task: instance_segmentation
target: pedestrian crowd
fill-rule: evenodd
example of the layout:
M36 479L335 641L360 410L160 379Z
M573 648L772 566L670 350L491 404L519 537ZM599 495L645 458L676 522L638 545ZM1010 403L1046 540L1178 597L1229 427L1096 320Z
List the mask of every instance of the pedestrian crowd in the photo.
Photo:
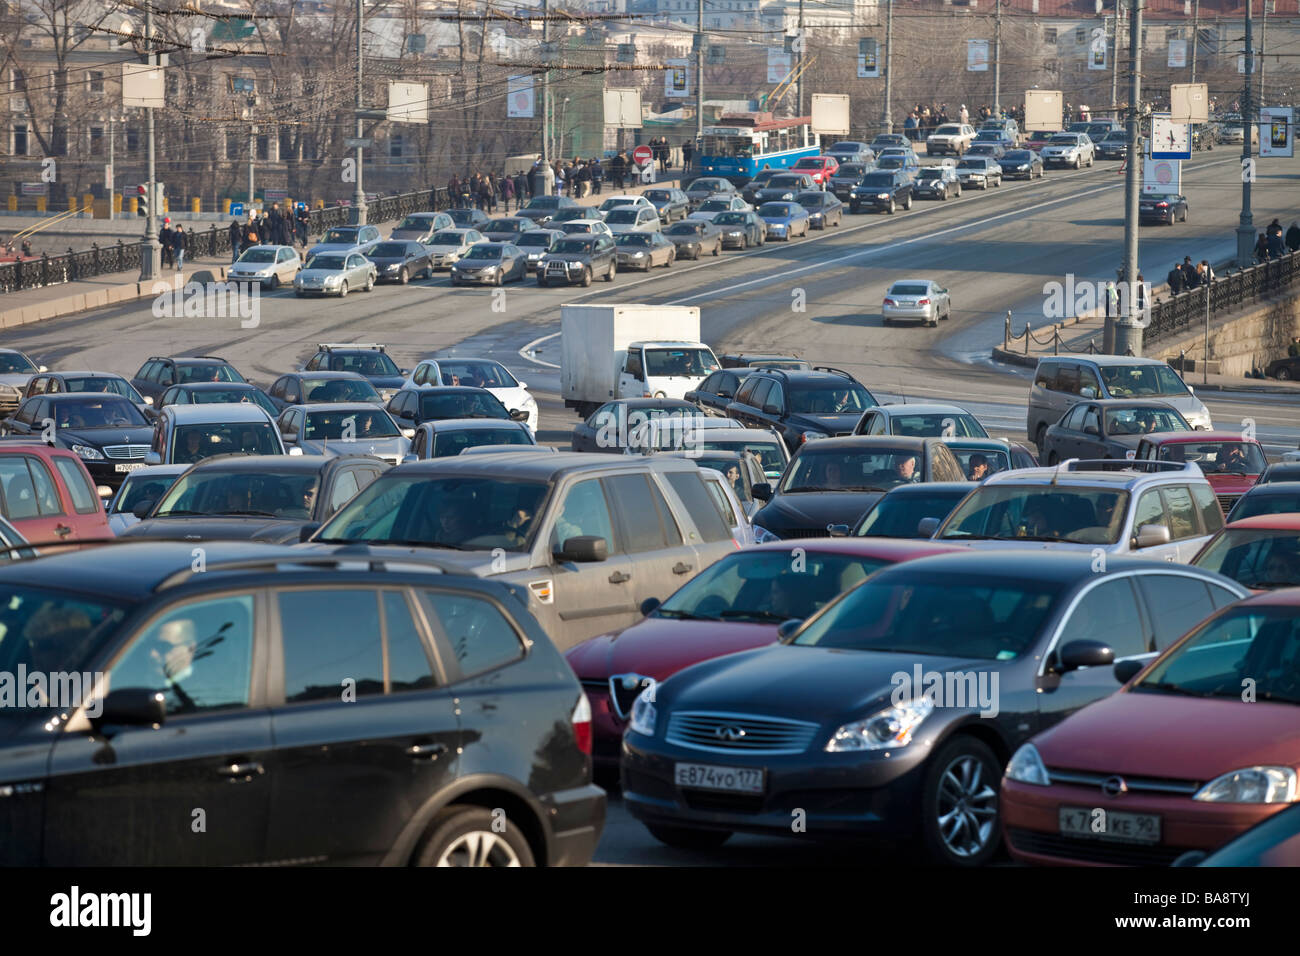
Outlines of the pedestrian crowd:
M1275 218L1258 236L1254 250L1255 259L1259 263L1279 259L1300 249L1300 224L1293 222L1285 234L1279 221Z
M1167 282L1170 294L1175 295L1198 288L1216 280L1217 276L1207 260L1202 259L1200 263L1193 263L1191 256L1185 256L1182 263L1176 263L1167 275Z
M228 226L233 263L243 251L257 245L280 245L289 246L300 245L305 252L308 244L310 214L305 203L298 203L295 209L282 210L277 202L270 211L253 209L245 223L236 218Z
M992 107L985 105L978 107L973 113L963 103L955 111L946 103L924 105L918 103L909 112L904 122L904 134L910 141L923 141L939 126L950 123L969 124L973 122L980 123L989 119L999 118L1016 120L1018 124L1023 125L1023 105L996 113Z

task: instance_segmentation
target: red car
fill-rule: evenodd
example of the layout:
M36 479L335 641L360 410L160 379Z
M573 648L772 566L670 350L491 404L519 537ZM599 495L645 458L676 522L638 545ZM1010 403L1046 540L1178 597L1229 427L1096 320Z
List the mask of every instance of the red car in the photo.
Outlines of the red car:
M777 542L743 549L716 561L660 604L649 601L641 608L647 617L627 629L587 640L566 652L567 660L583 684L593 711L593 758L598 770L617 770L622 736L634 702L644 689L693 664L778 641L778 627L787 620L806 618L879 568L910 559L964 549L922 539L824 538Z
M824 186L839 166L838 162L833 156L807 156L799 159L789 171L808 175L820 186Z
M1091 704L1019 748L1008 765L1001 792L1004 832L1012 857L1024 863L1082 865L1167 865L1189 850L1215 850L1267 817L1300 800L1300 591L1284 589L1230 604L1202 622L1133 677L1140 660L1115 664L1116 677L1130 680L1118 693Z
M1058 131L1034 131L1032 132L1027 132L1023 143L1023 147L1037 152L1041 150Z
M1254 516L1229 523L1213 536L1193 559L1191 564L1229 577L1254 590L1272 590L1277 588L1300 586L1300 513L1281 513Z
M44 445L5 441L0 446L0 510L27 541L37 546L75 542L84 539L99 539L113 537L95 485L80 458L73 452Z
M1135 458L1179 462L1192 461L1198 465L1213 488L1224 514L1228 513L1241 495L1254 486L1267 466L1266 456L1260 443L1252 438L1244 438L1240 432L1220 431L1192 431L1155 434L1141 440L1135 452Z

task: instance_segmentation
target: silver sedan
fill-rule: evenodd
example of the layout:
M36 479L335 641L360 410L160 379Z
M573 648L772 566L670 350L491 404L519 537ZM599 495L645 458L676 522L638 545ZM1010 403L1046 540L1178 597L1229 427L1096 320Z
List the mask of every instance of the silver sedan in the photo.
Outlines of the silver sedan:
M312 256L294 281L295 295L302 296L309 294L346 296L349 290L360 288L369 293L377 280L377 269L374 263L358 252L323 252Z
M916 279L908 279L895 282L886 293L882 305L883 323L888 324L898 321L917 322L935 328L940 319L949 319L951 312L951 303L947 289L930 280Z

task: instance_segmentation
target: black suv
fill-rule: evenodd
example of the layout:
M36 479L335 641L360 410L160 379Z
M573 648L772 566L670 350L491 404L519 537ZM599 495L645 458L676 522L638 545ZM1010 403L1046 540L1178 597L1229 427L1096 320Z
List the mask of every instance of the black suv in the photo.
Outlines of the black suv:
M376 343L326 343L318 346L318 351L304 366L304 371L344 371L358 373L369 381L379 393L383 400L387 400L402 387L410 370L398 367L387 353L384 345Z
M740 421L749 427L772 428L778 431L792 454L809 440L850 434L865 410L879 404L871 393L849 373L833 368L819 366L810 371L764 368L753 371L744 380L731 403L725 409L726 416Z
M883 210L893 215L898 206L910 210L913 200L913 181L911 175L905 170L874 170L865 174L857 186L850 191L849 202L851 212L856 213L864 209Z
M145 541L34 558L0 567L0 670L106 676L104 697L68 679L34 705L0 709L0 833L5 834L5 863L18 866L212 865L314 863L329 865L547 865L588 863L603 827L606 794L592 784L590 706L575 676L530 612L526 587L462 575L407 553L395 561L363 548L326 555L313 548L210 542L199 552L190 544Z
M155 405L165 389L175 384L201 382L243 383L247 380L224 358L212 356L166 357L153 356L147 359L130 383L143 397L152 399Z

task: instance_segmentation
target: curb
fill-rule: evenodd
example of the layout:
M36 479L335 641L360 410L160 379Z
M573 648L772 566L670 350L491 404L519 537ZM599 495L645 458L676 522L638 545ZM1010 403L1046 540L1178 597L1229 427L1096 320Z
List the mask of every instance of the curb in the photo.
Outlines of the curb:
M154 287L161 282L172 288L174 281L174 273L171 277L119 285L82 293L73 293L51 300L0 312L0 328L9 328L57 318L65 317L111 305L152 297L159 294ZM227 266L205 266L183 274L189 282L206 273L210 278L202 281L226 281Z

